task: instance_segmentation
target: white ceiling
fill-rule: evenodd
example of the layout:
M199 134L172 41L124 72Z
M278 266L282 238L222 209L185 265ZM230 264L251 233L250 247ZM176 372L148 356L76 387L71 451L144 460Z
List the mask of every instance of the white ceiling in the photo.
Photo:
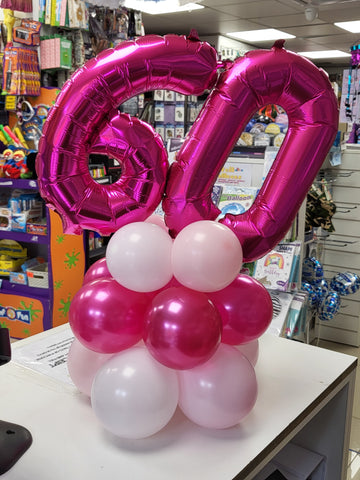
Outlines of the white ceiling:
M360 42L360 33L352 34L334 25L334 21L343 21L360 20L360 0L313 0L312 4L318 6L319 12L318 18L312 22L308 22L305 17L305 8L311 0L204 0L200 3L206 8L189 12L158 15L143 14L143 20L146 34L154 33L163 35L167 33L188 34L192 28L198 31L200 38L215 35L225 35L230 32L268 28L276 28L296 36L296 38L287 40L284 47L295 52L326 50L341 50L349 53L351 46ZM324 66L329 65L349 65L350 57L343 59L328 59L320 61L312 60L316 64ZM273 41L253 43L253 48L271 48Z

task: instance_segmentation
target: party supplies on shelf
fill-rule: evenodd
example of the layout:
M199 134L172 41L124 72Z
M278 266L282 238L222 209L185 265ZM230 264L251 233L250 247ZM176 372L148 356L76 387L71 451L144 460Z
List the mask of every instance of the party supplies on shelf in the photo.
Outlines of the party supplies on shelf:
M27 256L27 249L23 247L16 241L7 239L2 239L4 240L0 240L0 275L5 276L10 275L10 272L19 270L19 269Z
M251 206L255 199L259 190L257 187L246 187L228 186L224 185L220 200L218 207L222 211L219 218L223 218L227 213L235 214L233 215L241 214L248 210Z
M297 248L296 244L288 243L286 244L279 244L271 251L263 257L257 260L254 277L259 281L267 288L271 290L288 291L291 286L291 276L295 254Z
M13 40L18 43L24 44L30 46L38 46L40 43L40 35L41 23L37 21L29 19L22 19L20 26L15 26L13 30Z
M3 78L3 93L10 95L21 95L36 96L40 94L40 72L37 51L26 47L6 46L4 53L4 58L3 69L4 73Z
M40 288L48 288L49 284L48 275L48 263L46 262L27 269L27 274L29 286Z
M53 37L43 38L40 43L40 61L42 70L51 69L57 69L61 68L66 69L70 69L72 65L72 42L66 38L60 35L56 35Z

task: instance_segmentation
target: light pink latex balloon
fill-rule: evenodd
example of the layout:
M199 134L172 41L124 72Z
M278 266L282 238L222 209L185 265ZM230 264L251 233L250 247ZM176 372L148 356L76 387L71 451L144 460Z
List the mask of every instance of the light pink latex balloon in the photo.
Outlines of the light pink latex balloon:
M211 292L223 289L233 281L241 269L242 263L242 250L241 245L236 236L229 228L216 222L203 220L205 221L194 222L183 229L174 240L172 252L172 267L175 278L183 285L191 289L206 292Z
M112 354L101 354L88 349L80 342L75 338L69 350L67 360L67 365L70 376L75 385L81 392L90 397L91 391L92 383L97 372L104 363L112 357Z
M221 319L217 310L204 293L191 290L184 287L174 287L163 291L154 298L148 311L144 328L144 341L153 357L167 367L180 370L192 368L205 362L214 354L220 343L221 337Z
M259 343L258 339L257 339L241 345L239 345L236 347L242 354L246 356L246 357L254 367L256 366L259 356Z
M146 222L137 222L126 225L118 230L111 238L108 244L106 254L106 259L108 268L112 276L118 283L131 290L138 292L149 292L157 290L164 286L170 281L172 277L171 254L173 241L166 231L157 225Z
M153 214L146 219L145 222L151 223L159 226L168 232L168 228L166 225L163 217L157 214Z
M176 372L165 367L153 359L146 348L134 347L112 357L98 372L93 383L91 398L92 407L97 418L107 430L122 438L138 439L147 437L156 433L164 427L172 417L177 407L179 387Z
M75 295L71 303L69 314L69 322L72 330L77 339L86 347L100 353L116 353L135 345L142 337L144 317L151 299L147 296L127 289L111 278L102 278L84 285Z
M106 263L106 257L102 258L97 261L92 265L90 267L85 274L83 282L83 285L97 279L106 277L110 278L111 276Z
M251 411L255 404L257 396L257 382L254 368L246 357L234 347L221 344L212 358L204 364L193 369L179 372L180 388L179 406L185 415L196 424L207 428L222 429L236 425Z

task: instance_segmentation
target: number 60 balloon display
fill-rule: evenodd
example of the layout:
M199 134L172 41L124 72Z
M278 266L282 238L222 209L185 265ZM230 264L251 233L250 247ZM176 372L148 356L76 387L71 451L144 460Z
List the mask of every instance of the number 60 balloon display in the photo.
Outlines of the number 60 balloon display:
M66 233L78 233L83 229L91 229L107 236L129 222L146 220L164 197L165 220L173 236L188 224L202 219L214 220L220 212L211 201L212 187L238 138L253 114L266 104L277 104L284 108L289 118L289 129L275 161L253 205L242 215L227 215L220 221L235 232L243 248L245 262L261 257L281 240L289 228L335 137L338 123L337 101L327 76L309 61L283 48L283 42L277 42L271 50L256 50L233 62L218 63L216 52L212 47L193 36L188 38L171 35L162 37L149 35L108 50L86 63L64 86L44 126L37 159L37 170L42 197L62 216ZM137 119L118 113L117 107L132 96L156 89L172 90L187 95L199 95L210 89L210 95L186 139L175 163L168 171L167 155L161 140L150 126ZM112 185L99 185L92 179L88 170L89 153L103 153L117 159L122 165L122 177Z

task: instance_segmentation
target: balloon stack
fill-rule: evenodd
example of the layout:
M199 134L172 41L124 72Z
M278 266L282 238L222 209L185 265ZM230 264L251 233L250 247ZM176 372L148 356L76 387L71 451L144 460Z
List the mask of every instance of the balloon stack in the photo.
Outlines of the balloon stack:
M255 279L239 273L243 259L241 246L235 234L227 227L212 221L195 222L184 228L173 241L165 228L153 223L149 222L134 222L119 229L111 238L107 248L106 258L95 263L86 274L83 287L77 292L70 307L69 322L76 338L70 350L68 364L70 376L79 389L91 396L92 406L97 416L107 429L119 436L127 438L143 438L155 433L169 422L178 404L185 415L195 423L208 428L225 428L237 424L254 406L257 395L257 383L254 368L257 359L258 337L264 333L272 320L272 300L266 289Z
M333 319L340 309L341 303L341 297L357 292L360 287L360 278L356 274L348 272L336 274L329 283L324 277L324 272L321 264L315 257L309 257L304 259L303 265L302 290L307 292L309 296L309 304L317 313L319 319L325 321L329 321Z
M255 279L239 274L242 261L254 261L273 249L289 229L337 133L338 121L337 101L327 75L306 59L283 48L283 41L276 42L271 50L255 50L234 61L218 61L216 50L193 33L189 37L148 35L102 52L83 66L66 82L48 116L40 140L36 166L41 194L48 206L60 213L66 233L80 233L84 229L94 230L103 235L114 233L108 246L106 260L87 273L84 285L73 299L70 311L70 323L76 337L69 355L69 369L75 384L89 393L91 384L92 407L104 426L119 436L134 438L146 437L161 429L170 419L177 405L194 423L211 428L226 428L239 422L254 407L257 385L253 366L239 351L238 345L255 359L252 344L265 331L271 320L272 303L267 291ZM220 212L211 200L213 185L240 135L255 113L268 104L279 105L288 115L289 127L275 161L250 209L240 215L229 214L214 223ZM186 138L175 162L169 168L166 149L153 128L138 119L120 113L114 108L137 94L159 89L171 90L184 95L201 95L210 90L206 103ZM122 165L122 177L112 185L100 185L88 173L88 156L92 153L107 154ZM165 214L165 228L147 221L161 201Z

